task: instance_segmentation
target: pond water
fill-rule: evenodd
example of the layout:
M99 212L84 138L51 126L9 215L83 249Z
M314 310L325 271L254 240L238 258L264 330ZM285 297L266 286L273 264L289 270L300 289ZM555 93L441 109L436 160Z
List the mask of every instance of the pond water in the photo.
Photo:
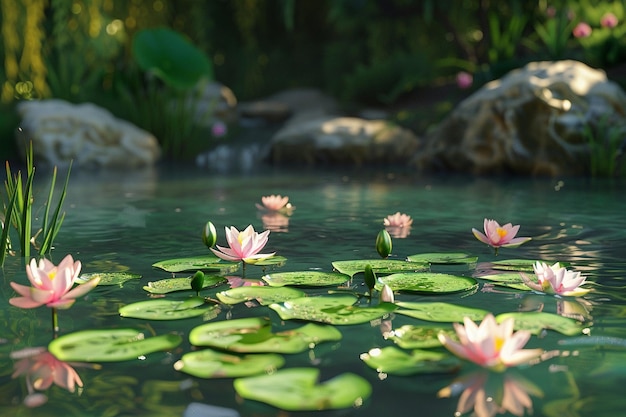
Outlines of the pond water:
M612 417L623 412L623 383L626 376L626 292L625 273L626 227L624 183L611 180L488 178L433 176L402 173L346 171L257 171L240 174L215 173L206 169L161 167L145 171L115 173L74 171L65 204L66 218L51 256L56 263L68 252L83 262L83 273L128 271L143 276L119 286L98 287L68 310L59 311L60 335L84 329L133 327L153 335L177 333L184 342L173 351L153 353L135 360L75 367L85 386L73 394L55 385L46 391L48 402L39 408L27 408L21 403L28 393L24 377L12 378L14 362L9 353L26 347L47 346L52 337L49 308L21 310L9 305L10 281L27 281L21 260L9 257L2 273L0 325L0 414L18 416L315 416L439 416L470 415L475 406L476 416L509 415ZM339 326L341 341L322 343L302 353L285 355L286 367L314 367L320 370L321 382L350 371L369 381L373 393L360 407L320 412L289 412L236 396L232 378L200 379L175 370L173 364L192 349L187 338L191 329L203 323L203 317L172 321L150 321L119 317L118 307L149 298L143 286L149 283L172 275L151 265L160 260L208 254L200 233L208 219L217 226L218 244L225 245L224 226L254 226L257 231L272 226L266 249L288 259L277 271L332 270L332 261L378 258L374 243L385 216L399 211L413 216L414 222L407 237L394 239L391 260L426 252L465 252L479 257L478 269L486 262L507 259L539 259L568 262L587 276L592 291L580 299L566 299L503 288L479 279L479 289L470 293L438 295L396 294L396 301L442 301L489 310L495 314L516 311L543 311L574 317L582 321L580 336L567 336L549 329L531 339L526 347L541 347L553 353L540 363L498 375L484 373L465 361L458 372L402 376L380 373L366 365L359 357L372 349L395 345L382 334L405 325L424 325L429 323L397 313L365 324ZM521 225L519 235L534 238L518 248L502 248L498 255L474 238L471 228L481 229L485 217ZM274 331L303 325L282 320L269 307L247 303L224 307L213 321L255 316L270 317ZM286 194L296 209L289 218L264 219L255 207L263 195ZM472 276L473 267L437 266L437 271ZM259 266L248 266L245 278L260 279L264 272ZM361 293L366 291L360 274L350 284ZM202 291L212 298L227 285ZM438 395L443 388L450 386L449 395ZM173 293L167 297L186 297L186 293ZM46 186L45 174L36 179Z

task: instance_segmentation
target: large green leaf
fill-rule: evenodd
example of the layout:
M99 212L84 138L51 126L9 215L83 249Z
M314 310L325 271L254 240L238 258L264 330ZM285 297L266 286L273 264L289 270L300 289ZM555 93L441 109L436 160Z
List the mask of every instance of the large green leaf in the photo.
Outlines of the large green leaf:
M237 393L243 398L263 402L284 410L295 411L341 409L361 406L371 395L372 388L368 381L356 374L346 373L337 376L320 384L318 382L320 370L316 368L290 368L277 371L273 374L241 378L234 380L234 387Z
M151 294L164 294L179 291L192 291L191 283L192 277L182 277L180 278L168 278L166 279L148 282L146 286L142 288ZM204 277L203 288L212 287L227 282L223 276L217 275L205 275Z
M304 292L295 288L283 287L249 286L242 286L216 293L217 298L223 303L231 305L252 300L256 300L262 305L267 305L292 299L307 296Z
M76 280L77 283L81 284L86 282L94 278L98 277L101 279L97 286L110 286L115 285L122 286L127 281L134 279L140 279L141 275L132 273L124 272L99 272L95 273L91 273L81 274Z
M291 272L284 272L267 274L261 278L269 285L273 287L292 286L335 286L344 283L351 278L345 274L334 272L312 271L295 271Z
M369 352L361 354L360 358L370 367L377 370L380 373L384 373L404 376L409 375L429 373L447 373L455 371L460 367L460 360L448 353L444 352L437 352L425 350L414 350L409 353L393 346L386 346L388 347L371 349Z
M427 321L440 322L462 322L466 316L475 321L481 321L488 312L488 311L480 309L441 302L396 302L396 306L404 308L396 311L397 313Z
M63 361L96 362L110 362L132 360L144 355L158 351L171 350L181 343L182 339L179 335L169 334L146 338L143 332L133 329L123 328L125 329L111 329L89 330L80 331L61 336L54 340L48 345L48 349L54 356Z
M434 252L432 253L423 253L407 256L407 259L412 262L426 262L432 264L454 265L465 264L470 264L468 265L476 264L478 257L466 253L440 252Z
M156 299L132 303L119 308L119 313L122 317L152 320L174 320L190 318L212 313L212 316L217 315L218 306L206 304L202 297L191 297L184 300L178 300Z
M438 334L441 332L447 333L450 337L455 337L456 332L450 327L426 325L420 326L408 325L404 325L397 329L393 329L390 333L385 334L385 338L391 340L403 349L418 349L442 346L438 338Z
M183 355L181 359L174 364L175 369L200 378L235 378L273 372L284 365L284 359L281 355L274 353L269 353L238 355L230 353L219 352L211 349L205 349L192 352Z
M395 310L396 306L391 303L381 303L376 306L361 307L355 304L358 299L355 295L329 295L331 296L306 297L290 300L283 303L270 304L270 308L277 312L282 320L297 319L306 320L331 324L336 325L347 325L365 323L383 316Z
M526 330L536 335L540 335L544 329L550 329L569 336L578 335L582 334L583 327L581 323L574 319L551 313L534 311L536 312L515 312L503 313L496 316L496 319L499 323L508 318L514 318L514 326L516 330Z
M213 79L213 72L211 63L207 56L187 39L175 31L168 28L156 28L142 29L135 34L132 43L132 53L139 67L154 74L170 86L181 89L188 89L197 84L202 78Z
M222 273L228 273L237 271L240 267L240 263L228 262L224 262L219 258L213 255L209 254L208 255L192 257L170 259L157 262L151 266L173 273L180 272L188 272L200 270L207 271L219 271Z
M256 317L231 320L203 324L192 329L189 335L189 339L192 344L198 346L205 346L237 352L253 353L258 352L291 353L296 353L304 351L319 343L330 341L336 341L341 339L341 334L335 327L310 323L298 328L272 333L271 324L268 318Z
M332 262L332 266L338 271L351 277L352 277L356 274L364 271L366 266L370 265L375 273L380 274L389 274L397 272L410 271L425 271L429 269L429 264L425 262L410 262L397 260L381 259L371 259L367 260L358 260L336 261Z
M506 272L504 273L499 273L476 276L476 278L481 279L488 280L492 282L496 285L515 289L520 290L530 291L531 290L528 286L524 284L519 272Z
M408 273L398 273L380 277L379 276L375 288L380 291L385 283L395 291L408 291L426 294L439 294L454 293L474 290L479 286L475 279L467 277L440 273L422 272L412 272Z

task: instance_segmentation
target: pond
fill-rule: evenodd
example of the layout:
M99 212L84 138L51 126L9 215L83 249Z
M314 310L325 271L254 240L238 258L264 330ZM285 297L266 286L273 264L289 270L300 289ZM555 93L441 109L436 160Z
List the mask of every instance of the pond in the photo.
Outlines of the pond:
M429 176L407 173L318 170L261 170L244 173L218 173L199 168L161 167L128 173L73 171L65 205L66 217L51 256L55 263L69 253L82 262L83 273L128 272L142 276L119 285L99 286L66 310L59 310L60 337L80 330L134 328L149 336L179 334L183 343L167 351L152 352L132 360L73 365L84 385L73 393L54 384L45 391L48 403L31 409L22 404L28 392L24 375L13 375L17 359L10 359L11 352L30 347L47 346L52 339L49 308L22 310L8 304L8 299L15 296L8 282L27 283L23 261L9 257L2 272L0 352L0 408L2 415L23 416L342 416L402 416L419 414L426 416L494 415L577 416L613 416L623 412L623 384L626 371L626 288L625 277L626 227L624 183L615 180L490 178L463 176ZM477 265L432 265L433 271L469 277L491 266L490 262L517 259L565 262L587 277L589 293L580 298L563 298L495 285L493 281L477 278L478 287L466 292L436 294L396 292L395 301L451 303L499 314L510 312L544 312L571 318L579 325L576 335L546 329L531 337L527 348L541 347L548 352L539 363L498 374L485 372L465 360L452 372L399 373L378 371L364 363L363 354L392 346L409 355L413 349L403 349L388 335L404 326L451 326L392 312L362 324L337 325L341 339L313 344L299 353L283 353L284 369L307 367L318 369L321 383L348 372L354 374L371 384L371 395L356 406L324 411L287 411L238 395L233 386L234 378L202 378L174 369L181 356L198 349L189 342L190 331L201 324L252 317L268 317L274 332L301 327L305 321L281 319L275 310L256 301L220 306L216 314L169 321L120 317L119 307L156 298L144 289L148 283L173 277L171 273L151 266L158 261L210 254L200 238L203 227L209 219L218 229L218 245L225 245L224 227L272 229L265 250L286 258L284 264L266 267L247 265L244 278L258 282L265 273L296 271L332 271L334 261L380 259L375 248L376 235L383 229L383 218L398 211L411 215L414 220L407 236L394 238L390 260L403 260L409 255L438 252L463 253L478 257ZM521 225L519 235L534 238L518 248L501 248L498 254L472 236L472 228L482 229L484 217ZM290 216L267 218L255 206L264 195L286 194L295 208ZM362 272L351 280L333 287L301 287L310 296L334 291L366 293ZM202 290L199 295L213 299L230 286L222 284ZM192 290L167 293L160 298L181 300L194 294ZM440 345L426 350L446 353ZM363 307L370 303L366 297L357 302ZM242 269L226 275L242 277ZM192 273L176 273L176 277L189 277ZM376 293L370 305L379 304Z

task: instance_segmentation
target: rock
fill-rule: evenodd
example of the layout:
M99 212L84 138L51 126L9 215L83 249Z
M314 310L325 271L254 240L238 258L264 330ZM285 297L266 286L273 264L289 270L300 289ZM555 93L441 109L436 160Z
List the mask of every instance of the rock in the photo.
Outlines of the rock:
M28 142L32 140L35 162L61 167L66 166L73 160L74 166L89 167L136 167L154 164L160 155L159 144L154 136L126 121L114 117L111 113L104 109L89 103L75 105L62 100L50 99L49 100L25 101L18 104L17 108L22 120L17 137L19 149L26 149Z
M580 62L568 60L553 62L535 62L511 72L501 79L490 82L458 105L452 113L426 137L424 145L415 156L411 163L422 169L440 169L476 173L509 172L523 174L580 174L588 171L589 159L589 132L596 132L598 140L611 129L611 134L626 133L626 95L618 85L608 80L604 72L591 68Z
M409 157L419 149L420 141L411 131L383 120L365 120L360 118L324 116L308 120L296 119L277 132L271 140L269 154L270 161L278 165L305 164L312 166L317 164L340 165L350 164L358 166L366 164L378 164L407 163Z

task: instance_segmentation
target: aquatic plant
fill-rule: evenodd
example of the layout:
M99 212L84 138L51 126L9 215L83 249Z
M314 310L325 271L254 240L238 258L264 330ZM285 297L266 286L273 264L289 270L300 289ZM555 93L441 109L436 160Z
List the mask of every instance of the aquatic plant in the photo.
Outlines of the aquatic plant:
M588 293L591 290L582 288L581 285L585 283L586 279L580 272L569 271L558 262L550 266L543 262L537 261L533 266L537 281L535 282L524 273L520 273L525 284L530 288L536 291L548 294L553 294L567 296L580 296Z
M252 225L250 225L241 232L233 226L225 228L226 239L228 243L228 247L224 247L216 245L217 249L209 248L213 253L220 258L229 261L241 261L244 263L254 263L259 260L273 256L276 253L264 254L259 253L267 243L270 231L267 230L261 233L257 233Z
M484 233L481 232L474 228L472 228L472 232L477 239L495 249L496 256L500 247L513 247L518 246L532 239L529 237L515 237L520 227L518 224L514 226L510 223L501 226L497 221L484 218Z
M273 195L263 196L261 199L261 204L257 203L255 204L257 208L262 211L274 212L278 212L286 214L291 214L295 208L289 202L289 197L279 195Z

